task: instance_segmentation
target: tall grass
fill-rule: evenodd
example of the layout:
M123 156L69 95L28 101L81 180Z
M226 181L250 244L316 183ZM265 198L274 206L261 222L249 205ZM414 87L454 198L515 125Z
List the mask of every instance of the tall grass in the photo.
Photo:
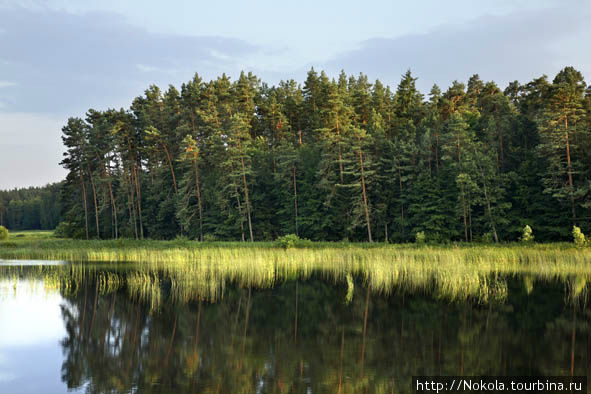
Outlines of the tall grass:
M372 291L388 294L395 291L413 292L428 291L443 299L460 300L469 298L483 303L503 300L507 293L506 277L513 275L525 275L529 292L538 280L560 279L572 283L570 292L576 296L585 292L591 280L591 254L584 248L576 248L569 244L492 245L432 246L332 243L317 243L304 248L283 249L272 243L201 243L182 240L176 241L77 241L39 238L25 239L11 239L8 247L0 247L0 258L17 259L63 260L78 263L105 263L120 262L116 270L93 266L103 292L125 287L131 296L148 300L156 307L161 301L161 291L165 282L173 300L184 301L199 299L215 300L223 295L225 283L234 282L246 287L267 288L279 282L297 278L305 279L314 274L319 274L332 281L350 286L352 276L369 286ZM77 289L87 270L82 269L88 264L76 264L44 270L70 292ZM120 274L122 266L130 270L124 275Z

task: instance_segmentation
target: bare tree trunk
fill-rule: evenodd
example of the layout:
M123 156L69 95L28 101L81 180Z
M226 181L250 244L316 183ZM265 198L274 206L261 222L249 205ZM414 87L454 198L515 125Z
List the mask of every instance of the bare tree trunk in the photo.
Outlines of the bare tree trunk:
M435 135L436 139L435 154L435 161L437 175L439 172L439 160L438 156L439 142L439 135L437 132Z
M465 241L468 242L467 218L467 210L465 200L465 196L464 187L462 184L461 189L461 198L463 214L463 221L464 227Z
M292 168L293 181L294 195L294 201L295 221L295 231L296 235L299 235L298 230L298 202L297 191L296 172L296 168L295 163Z
M237 200L238 210L240 219L241 233L242 242L245 242L245 238L243 221L243 217L241 205L240 197L237 184L234 181L232 177L232 182ZM232 174L234 172L233 168L233 164L231 166L232 170Z
M399 185L400 198L401 212L401 228L402 236L404 237L404 214L403 193L403 187L401 174L400 163L399 161L398 165Z
M572 214L573 226L576 225L576 215L574 199L574 187L573 182L571 161L570 150L569 138L568 129L568 124L567 115L564 118L565 131L566 145L567 167L569 185L571 208Z
M109 193L112 207L114 220L115 236L114 238L117 239L118 237L118 218L116 202L115 202L113 190L112 185L111 175L110 171L107 166L106 172L107 172L108 177L109 181L108 180Z
M500 153L499 151L500 159L500 169L502 172L504 165L504 157L503 138L503 134L501 130L499 133L499 143Z
M468 209L468 217L469 223L468 221L469 229L469 241L472 242L473 240L473 231L472 220L471 209ZM469 199L468 203L470 207L470 205L471 203Z
M175 192L178 192L178 189L175 174L171 159L171 157L167 148L165 144L162 142L161 144L165 152L169 166L171 173L173 181L173 185Z
M135 163L132 164L133 168L133 175L135 179L136 196L139 220L139 225L140 235L141 239L144 239L143 222L142 218L141 197L141 189L140 184L137 173L137 169Z
M368 236L368 240L371 244L372 238L370 220L368 205L368 200L366 192L364 169L363 157L361 149L359 148L358 153L360 165L361 175L362 195L363 199L365 216L367 228Z
M196 186L196 190L198 201L199 218L200 232L200 241L203 241L203 219L202 204L200 186L199 178L199 174L197 160L195 159L193 160L195 175Z
M338 159L339 165L340 183L342 184L344 183L343 174L342 152L341 141L341 137L339 124L337 119L336 123L336 127L338 139L337 143L338 145Z
M246 178L246 173L244 159L241 152L241 157L242 175L244 187L245 196L245 200L247 211L248 223L249 227L250 239L251 242L255 242L254 241L251 218L251 208L250 203L247 183ZM241 151L242 153L242 148Z
M88 220L88 210L86 196L86 189L84 179L81 171L80 170L80 175L82 190L83 204L85 215L85 229L86 237L87 241L89 239Z
M486 182L483 181L483 190L485 198L487 205L487 210L489 218L493 232L494 238L496 243L500 242L499 241L495 223L492 213L491 204L490 200L488 197Z
M100 239L99 219L98 208L96 190L92 175L90 169L88 169L89 173L89 179L90 179L93 196L93 197L95 212L96 233L98 238Z
M136 213L136 209L134 199L134 188L132 179L131 175L128 175L124 166L124 170L123 168L127 188L128 196L128 205L130 221L133 225L135 239L138 239L138 230Z

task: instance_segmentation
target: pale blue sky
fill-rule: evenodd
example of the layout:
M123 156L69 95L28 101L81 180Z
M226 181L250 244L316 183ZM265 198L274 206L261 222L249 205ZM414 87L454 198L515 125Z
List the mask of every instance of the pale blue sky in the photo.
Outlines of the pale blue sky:
M87 108L125 107L151 83L165 86L186 81L197 71L207 80L223 73L236 77L242 69L252 71L265 81L276 84L280 79L294 78L302 83L311 65L335 76L342 68L349 74L366 73L372 81L377 78L394 87L405 70L411 67L423 92L436 82L444 89L455 79L464 81L476 72L485 80L495 80L502 88L511 80L527 81L544 73L552 76L564 66L572 65L591 78L591 54L587 49L591 36L591 0L492 0L354 1L348 0L310 1L235 1L43 0L0 0L0 188L41 184L61 179L65 174L57 164L61 159L60 129L69 116L83 116Z

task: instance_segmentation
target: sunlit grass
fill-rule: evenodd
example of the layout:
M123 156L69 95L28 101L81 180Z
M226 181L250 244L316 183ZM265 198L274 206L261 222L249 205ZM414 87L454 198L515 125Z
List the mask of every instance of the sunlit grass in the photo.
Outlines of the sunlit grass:
M215 300L223 295L225 283L234 282L246 287L269 288L280 282L293 279L305 279L314 274L319 274L332 281L351 287L351 276L369 286L372 291L387 294L397 291L411 292L428 291L443 299L460 300L469 298L483 303L503 300L507 294L506 276L525 275L529 292L538 280L559 279L572 282L571 291L575 296L585 292L591 277L591 254L586 248L576 248L568 243L546 244L468 245L427 246L405 245L334 243L315 243L304 248L284 249L273 243L202 243L183 240L173 241L142 241L128 240L106 241L78 241L54 239L44 236L10 238L7 248L0 246L0 259L17 259L62 260L78 263L109 263L105 272L96 267L101 292L113 291L125 287L131 296L147 300L155 307L161 302L161 290L165 282L172 299L183 302L199 299ZM68 291L77 291L85 275L84 264L73 264L65 268L45 268L50 283L58 281ZM121 267L126 267L129 271L121 278ZM120 262L114 272L112 262Z

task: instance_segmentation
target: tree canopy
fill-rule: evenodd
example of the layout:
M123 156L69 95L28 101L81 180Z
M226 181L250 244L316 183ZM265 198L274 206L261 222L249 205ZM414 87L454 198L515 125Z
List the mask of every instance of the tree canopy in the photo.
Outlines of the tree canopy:
M523 85L514 81L503 91L493 82L484 82L475 74L466 85L456 81L444 92L436 84L426 98L415 86L416 78L409 70L394 90L378 81L370 83L366 75L348 76L342 72L336 80L311 68L302 86L290 79L272 87L250 73L242 73L234 83L225 75L206 83L197 75L178 89L170 85L165 91L152 85L126 109L89 110L85 119L71 118L63 128L64 159L61 163L69 172L62 186L63 229L69 236L84 238L173 238L180 235L199 240L270 240L289 233L314 240L413 241L417 232L424 232L427 241L518 240L526 224L535 230L536 241L567 239L574 224L587 231L591 188L591 93L579 71L567 66L550 83L546 75Z

